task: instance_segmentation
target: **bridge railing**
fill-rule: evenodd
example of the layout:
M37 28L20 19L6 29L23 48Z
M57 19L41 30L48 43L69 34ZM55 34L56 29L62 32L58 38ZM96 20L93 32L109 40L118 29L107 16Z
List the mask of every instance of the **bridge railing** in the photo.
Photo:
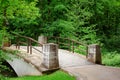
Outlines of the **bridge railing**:
M88 45L82 42L76 41L72 39L66 38L57 37L51 36L53 37L47 37L48 42L50 43L52 43L50 42L55 43L59 45L59 48L67 49L68 50L74 53L74 52L78 52L83 54L87 54L87 47Z
M96 44L94 44L88 45L82 42L76 41L71 39L65 38L57 37L51 36L53 37L47 37L48 43L52 43L50 42L58 44L59 48L67 49L68 50L73 52L73 53L77 51L77 53L81 53L85 55L86 55L87 59L92 62L96 63L100 63L101 65L101 57L100 46ZM33 54L32 53L32 49L34 49L40 52L41 53L42 53L44 52L39 50L41 49L37 49L36 47L33 46L37 46L39 47L41 46L42 48L46 48L45 45L46 44L42 44L38 42L39 41L33 39L29 37L24 36L16 34L15 33L16 39L16 48L20 49L21 44L23 45L27 45L27 53Z
M88 45L82 42L76 41L71 39L58 37L48 37L48 42L53 42L58 44L60 48L64 48L64 49L66 48L62 46L67 46L67 48L68 50L73 52L74 53L75 52L86 55L87 60L94 63L101 64L102 63L101 58L100 46L96 44L92 44Z
M80 53L86 55L87 55L87 49L88 45L82 42L76 41L72 39L66 38L57 37L51 36L52 37L47 37L47 42L50 43L55 43L59 45L59 48L66 49L74 53L75 52ZM16 48L19 49L20 49L20 45L24 45L27 46L27 53L33 54L32 53L32 49L34 49L42 53L42 51L41 51L35 47L33 46L41 46L42 48L43 44L40 43L36 40L30 37L24 36L17 34L13 33L15 36L16 42L15 40L16 44Z
M19 49L21 48L19 47L23 45L24 47L24 45L27 46L27 50L26 48L27 52L28 53L32 54L33 51L31 50L34 49L41 53L43 52L41 51L35 47L33 46L38 46L43 47L43 44L40 43L36 40L32 38L24 36L17 34L14 33L15 36L16 48Z

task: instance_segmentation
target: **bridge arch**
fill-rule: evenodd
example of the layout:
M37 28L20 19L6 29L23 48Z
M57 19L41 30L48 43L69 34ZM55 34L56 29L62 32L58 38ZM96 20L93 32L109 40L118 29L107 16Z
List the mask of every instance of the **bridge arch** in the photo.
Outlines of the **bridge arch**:
M9 60L7 59L6 58L7 64L8 62L11 67L15 72L17 76L22 76L35 75L41 75L41 72L40 72L32 65L26 62L22 59L15 56L16 55L11 55L10 53L9 57L13 60Z
M11 65L5 60L4 60L2 64L3 65L7 67L8 69L1 71L1 74L5 76L16 77L17 77L17 75L15 71Z

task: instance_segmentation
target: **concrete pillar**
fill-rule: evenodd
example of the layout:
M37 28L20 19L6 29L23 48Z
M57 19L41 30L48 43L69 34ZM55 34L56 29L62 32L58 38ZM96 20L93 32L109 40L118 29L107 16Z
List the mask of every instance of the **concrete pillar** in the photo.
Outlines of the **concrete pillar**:
M43 52L44 56L43 65L48 69L55 69L59 68L58 54L58 45L53 43L47 43L49 44L44 44L43 47Z
M100 46L95 44L91 44L93 45L89 45L88 48L87 53L88 51L87 57L88 61L92 62L96 64L101 64L102 62L101 57Z
M42 44L46 44L47 42L47 37L46 37L42 35L38 37L38 42Z

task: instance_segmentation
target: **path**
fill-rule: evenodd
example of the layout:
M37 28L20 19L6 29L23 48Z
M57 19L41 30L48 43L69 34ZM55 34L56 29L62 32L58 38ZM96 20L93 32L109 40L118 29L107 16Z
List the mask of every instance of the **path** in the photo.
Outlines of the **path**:
M120 68L114 68L105 66L97 65L84 65L86 66L72 67L62 68L65 70L69 73L74 75L77 76L77 80L120 80Z
M120 68L115 68L109 67L98 65L92 63L87 61L84 56L78 55L79 54L74 54L70 52L65 50L59 49L59 62L60 68L66 72L71 73L69 74L73 75L77 77L77 80L120 80ZM42 70L39 68L37 68L41 66L43 59L43 54L42 54L39 52L33 49L33 54L29 54L29 53L24 54L24 57L22 53L22 55L26 61L28 61L34 65L38 70ZM25 51L26 46L21 46L20 51L21 49L24 53ZM15 46L12 46L9 48L14 49L15 49ZM37 47L35 48L42 49L41 47Z

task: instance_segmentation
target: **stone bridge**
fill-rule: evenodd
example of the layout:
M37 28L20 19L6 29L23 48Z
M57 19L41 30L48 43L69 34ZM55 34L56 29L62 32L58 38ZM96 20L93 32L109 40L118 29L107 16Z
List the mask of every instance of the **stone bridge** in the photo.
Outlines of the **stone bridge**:
M16 73L18 76L33 75L41 75L46 72L50 71L54 71L60 69L70 74L71 75L75 76L77 80L120 80L120 68L117 68L105 66L102 65L100 49L101 48L97 45L88 45L85 51L87 53L86 56L79 54L74 52L75 50L78 46L79 43L79 45L83 45L84 44L74 41L75 40L64 39L63 42L66 41L72 44L65 44L70 48L66 48L69 50L59 49L60 44L64 44L62 43L60 43L60 38L54 38L55 41L56 39L56 44L54 43L47 43L46 38L42 36L43 37L39 37L39 41L37 41L31 38L19 35L17 35L17 36L21 37L19 38L17 37L18 39L16 39L16 43L8 47L6 46L3 48L6 50L12 51L16 50L19 51L15 55L11 53L8 55L12 58L12 62L11 60L6 60L13 68ZM20 38L22 38L25 38L26 40L21 41ZM77 45L77 46L76 48L75 45ZM36 43L38 44L33 44ZM28 42L25 42L26 41Z

